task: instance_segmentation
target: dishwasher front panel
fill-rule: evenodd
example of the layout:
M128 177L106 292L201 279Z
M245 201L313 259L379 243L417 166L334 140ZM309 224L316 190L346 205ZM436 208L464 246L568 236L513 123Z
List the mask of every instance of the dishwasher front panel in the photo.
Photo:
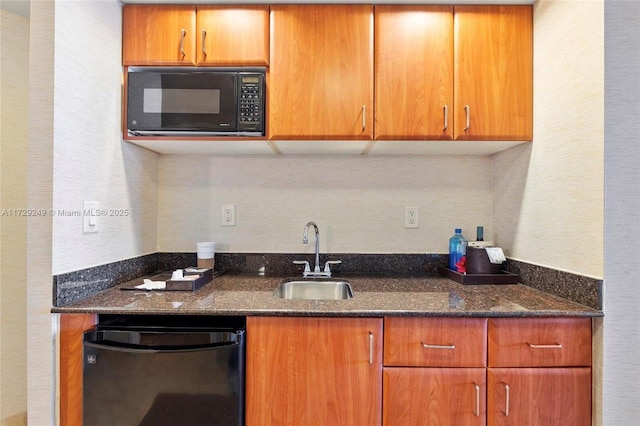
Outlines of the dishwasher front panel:
M92 330L85 333L83 380L83 426L143 426L180 425L235 426L244 424L244 330L227 331L203 330L164 330L155 328L150 330Z

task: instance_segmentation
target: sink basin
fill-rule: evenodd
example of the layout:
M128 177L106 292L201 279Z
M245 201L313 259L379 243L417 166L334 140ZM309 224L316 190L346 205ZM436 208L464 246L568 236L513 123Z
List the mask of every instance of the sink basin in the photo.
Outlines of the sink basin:
M346 281L334 280L315 280L311 281L305 280L292 280L290 281L285 281L278 285L274 292L274 296L284 299L309 300L336 300L349 299L353 298L353 292L350 284Z

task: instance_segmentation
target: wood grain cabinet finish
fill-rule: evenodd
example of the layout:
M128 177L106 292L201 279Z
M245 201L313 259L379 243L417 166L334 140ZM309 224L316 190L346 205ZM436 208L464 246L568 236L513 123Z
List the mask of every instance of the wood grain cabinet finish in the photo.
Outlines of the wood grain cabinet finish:
M489 425L553 425L560 424L584 426L591 425L591 337L591 318L494 318L489 320L488 328L489 338L489 364L487 384L487 416Z
M591 426L591 369L584 367L578 368L489 368L487 382L487 413L488 425L504 425L525 426L556 425Z
M495 318L489 320L489 344L488 355L490 367L551 367L574 366L590 366L592 362L591 355L592 337L591 318Z
M197 62L199 66L265 66L269 64L269 5L197 5L196 24L198 34L196 38L197 56Z
M271 40L268 99L270 139L364 140L373 138L373 5L271 5Z
M454 97L454 113L455 139L476 140L532 140L533 126L533 40L532 7L528 5L490 6L464 6L454 6L454 72L455 76Z
M451 425L461 426L468 425L486 425L486 368L423 368L385 367L383 374L383 425L388 426Z
M439 424L462 425L486 425L486 386L487 318L439 318L385 317L384 329L383 414L383 425L388 426Z
M184 65L196 65L196 18L194 5L124 5L123 10L123 66L146 65L161 66Z
M453 6L376 5L375 10L375 138L388 140L399 139L452 139L453 131Z
M409 367L420 366L443 367L485 367L487 350L487 318L445 318L385 317L384 348L384 366L405 366Z
M59 323L60 343L59 353L60 357L59 371L60 379L60 426L73 426L82 425L83 419L82 397L83 393L83 332L93 326L97 321L97 314L61 314Z
M247 426L290 425L302 426L331 425L377 425L381 424L382 378L382 318L247 317L246 421Z

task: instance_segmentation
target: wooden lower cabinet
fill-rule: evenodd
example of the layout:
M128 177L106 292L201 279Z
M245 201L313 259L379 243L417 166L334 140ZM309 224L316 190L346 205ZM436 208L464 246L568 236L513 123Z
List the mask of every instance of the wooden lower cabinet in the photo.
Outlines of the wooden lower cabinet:
M83 332L97 323L97 314L61 314L59 324L60 344L59 351L60 357L59 362L60 388L60 426L73 426L82 425L83 417L82 397L83 393Z
M591 368L583 367L581 368L489 368L487 382L487 413L488 425L515 425L519 426L558 425L586 426L591 425Z
M388 426L437 425L486 425L486 368L419 368L385 367L383 373L383 425Z
M247 317L246 426L290 425L301 426L331 425L336 426L373 426L381 424L382 379L382 318Z

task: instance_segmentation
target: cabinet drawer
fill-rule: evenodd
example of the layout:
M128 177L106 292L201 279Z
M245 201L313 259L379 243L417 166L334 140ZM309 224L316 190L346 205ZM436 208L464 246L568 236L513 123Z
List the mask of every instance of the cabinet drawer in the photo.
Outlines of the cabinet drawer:
M530 319L512 318L489 319L489 347L488 354L490 367L542 367L565 366L591 366L591 318L534 318Z
M441 367L481 367L486 366L487 340L487 319L479 318L428 318L386 317L384 323L384 366L418 366Z

